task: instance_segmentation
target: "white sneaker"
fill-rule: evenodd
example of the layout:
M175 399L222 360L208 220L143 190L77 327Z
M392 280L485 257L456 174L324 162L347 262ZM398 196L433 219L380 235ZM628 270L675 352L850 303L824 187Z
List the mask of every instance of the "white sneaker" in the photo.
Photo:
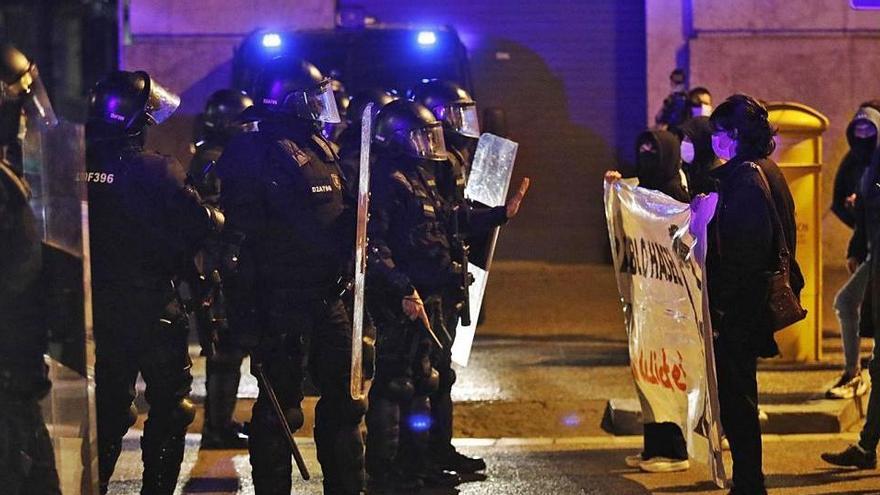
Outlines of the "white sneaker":
M629 467L639 467L644 460L641 453L634 455L626 456L625 460L625 464Z
M642 461L638 466L642 471L654 473L663 473L685 471L689 469L689 460L672 459L661 457L654 457L647 460Z
M850 377L845 372L838 380L826 393L826 397L830 399L851 399L857 396L862 396L866 394L870 386L870 380L867 375L860 373Z

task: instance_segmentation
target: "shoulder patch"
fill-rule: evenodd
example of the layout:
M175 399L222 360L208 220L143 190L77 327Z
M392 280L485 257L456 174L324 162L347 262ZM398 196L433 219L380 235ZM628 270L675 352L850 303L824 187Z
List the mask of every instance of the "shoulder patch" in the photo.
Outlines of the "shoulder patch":
M304 166L309 163L310 159L307 153L304 151L291 140L287 139L281 139L276 142L281 149L295 159L295 160L300 167Z

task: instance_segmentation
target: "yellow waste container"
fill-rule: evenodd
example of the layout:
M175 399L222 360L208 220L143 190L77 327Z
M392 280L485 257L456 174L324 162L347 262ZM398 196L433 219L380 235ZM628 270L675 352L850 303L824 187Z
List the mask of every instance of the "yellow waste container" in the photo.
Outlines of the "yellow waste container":
M827 117L811 107L796 102L772 102L767 104L770 122L778 128L777 147L773 157L782 169L794 198L797 227L797 260L803 272L806 284L801 296L802 305L809 311L806 319L776 334L782 360L796 362L819 361L822 356L822 279L821 204L822 135L828 127L829 121Z

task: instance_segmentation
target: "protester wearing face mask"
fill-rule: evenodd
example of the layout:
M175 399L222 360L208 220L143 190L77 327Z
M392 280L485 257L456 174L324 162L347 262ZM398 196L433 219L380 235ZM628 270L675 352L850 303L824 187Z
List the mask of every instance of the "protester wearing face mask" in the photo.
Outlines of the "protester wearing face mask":
M688 202L689 196L682 183L681 172L680 143L676 135L664 130L643 132L636 140L637 165L636 170L639 186L661 192L679 201ZM644 423L644 450L639 454L626 457L625 462L629 467L637 467L646 472L675 472L689 469L689 463L686 442L681 430L674 422ZM613 182L621 178L619 172L607 171L605 177L606 181Z
M880 245L877 240L880 235L880 155L875 148L871 155L870 161L858 185L853 210L855 222L854 233L849 246L849 256L861 261L862 268L857 269L853 277L857 276L862 269L867 280L859 293L850 294L852 306L858 308L858 303L862 301L861 313L863 336L871 336L875 338L873 355L869 365L869 373L874 384L880 382L880 347L876 345L877 332L870 327L876 328L880 314ZM880 386L873 386L870 392L865 420L858 442L839 452L823 453L821 458L832 465L864 469L876 469L877 465L876 451L880 438ZM844 287L835 302L836 308L840 299L844 298L843 293L851 290L848 286L854 285L851 279ZM855 335L855 360L858 364L858 350L859 336ZM858 327L859 318L857 314L850 316ZM844 317L838 308L839 318L843 327ZM878 140L872 139L876 146Z
M692 197L698 194L705 194L716 190L717 186L709 174L710 169L714 167L718 160L712 148L711 138L712 130L708 116L700 116L689 120L681 127L682 139L680 147L683 170L687 179L688 191Z
M850 275L835 297L834 306L840 326L845 361L844 370L837 382L825 393L829 399L843 399L864 395L869 387L869 381L862 377L860 363L859 312L868 282L868 267L865 262L866 254L865 243L856 238L857 229L847 254L847 265ZM867 102L861 105L849 125L846 134L850 149L842 160L835 178L833 198L831 209L834 214L849 227L854 228L856 223L855 209L859 181L870 163L872 154L878 143L878 129L880 125L880 102Z
M788 229L794 226L793 207L789 208L790 192L776 165L767 158L775 148L774 131L769 122L766 107L747 95L734 95L721 104L711 115L712 134L711 141L714 152L721 160L708 174L717 182L720 202L710 227L706 268L711 317L715 338L715 354L721 421L730 444L733 460L733 494L766 494L762 469L762 446L757 404L757 358L774 356L779 352L774 339L774 329L766 310L767 282L765 272L773 266L778 253L774 246L773 207L778 212L789 249L793 252L797 236L788 237ZM767 177L770 191L766 190L761 173L762 169Z
M702 116L707 117L711 114L713 108L712 105L712 96L708 89L704 87L697 87L692 89L688 93L688 99L691 118L700 117Z

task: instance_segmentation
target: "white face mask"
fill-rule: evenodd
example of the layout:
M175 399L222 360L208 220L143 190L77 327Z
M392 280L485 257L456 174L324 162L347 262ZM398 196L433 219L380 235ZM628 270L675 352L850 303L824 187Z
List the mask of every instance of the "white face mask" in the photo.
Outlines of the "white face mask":
M699 106L692 107L692 116L695 117L706 116L706 117L710 116L713 109L711 104L704 103Z
M681 158L683 162L688 164L692 163L695 157L695 151L693 143L689 141L682 141L680 146Z
M721 132L719 133L713 133L711 138L713 150L718 158L725 161L729 161L735 155L737 147L737 143L735 139L731 139L726 132Z

